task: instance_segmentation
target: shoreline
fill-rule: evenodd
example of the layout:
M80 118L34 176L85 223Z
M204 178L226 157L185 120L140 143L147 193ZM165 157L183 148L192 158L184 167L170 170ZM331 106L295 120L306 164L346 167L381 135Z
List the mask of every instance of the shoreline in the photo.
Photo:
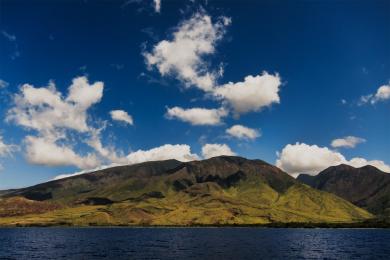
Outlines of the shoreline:
M38 224L40 223L29 224L1 225L0 224L0 228L28 228L32 227L43 228L263 228L265 229L270 228L275 229L280 228L303 229L314 229L318 228L331 229L390 229L390 222L383 222L371 223L367 222L345 223L300 223L294 222L292 223L280 223L258 224L222 224L218 225L214 224L206 224L184 225L102 225L94 223L87 225L73 225L69 223Z

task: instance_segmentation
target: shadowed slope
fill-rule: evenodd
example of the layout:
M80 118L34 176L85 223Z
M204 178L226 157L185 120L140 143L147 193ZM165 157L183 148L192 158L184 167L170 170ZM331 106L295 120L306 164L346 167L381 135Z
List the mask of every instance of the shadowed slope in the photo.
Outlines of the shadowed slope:
M355 168L348 165L331 166L315 176L300 175L298 179L314 188L332 193L345 199L360 207L364 208L375 214L381 214L390 215L390 174L381 171L375 167L369 165L359 168Z

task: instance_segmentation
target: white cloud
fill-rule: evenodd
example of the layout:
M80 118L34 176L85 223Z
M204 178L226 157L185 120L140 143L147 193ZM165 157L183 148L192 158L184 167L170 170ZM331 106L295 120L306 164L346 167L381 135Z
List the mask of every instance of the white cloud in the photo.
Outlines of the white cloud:
M242 125L235 125L226 130L226 133L230 135L239 139L255 139L260 136L260 134L259 130L246 127Z
M227 116L228 112L224 108L214 109L198 108L184 109L180 107L167 108L166 118L171 119L176 118L182 121L187 122L193 125L216 125L221 124L221 118Z
M26 157L29 162L35 164L50 166L57 166L74 165L81 169L85 169L97 167L100 163L100 162L95 155L91 154L84 156L79 155L74 152L71 147L64 145L60 145L55 142L55 140L49 140L48 138L40 137L28 136L25 138L26 146Z
M111 113L110 114L112 119L118 121L122 121L130 125L134 125L132 116L127 113L126 111L122 110L113 110L109 112Z
M199 11L188 20L183 21L174 31L171 39L161 41L155 45L151 51L143 53L147 65L149 69L156 68L162 76L174 76L179 80L184 83L186 87L195 86L201 89L214 97L233 109L235 117L253 111L259 111L263 108L280 102L279 92L281 84L281 80L278 74L273 75L266 72L256 76L249 75L245 77L243 82L231 82L218 86L217 79L223 75L223 63L219 66L218 70L210 70L208 64L205 60L204 57L215 53L215 47L217 42L221 40L226 31L226 27L231 23L231 19L227 17L221 17L213 23L212 18L203 11Z
M274 75L269 74L264 71L261 75L253 76L250 75L245 77L244 81L235 83L231 82L218 87L214 91L214 96L223 100L232 107L236 116L252 111L259 111L263 108L271 105L271 104L280 102L279 92L281 84L281 80L278 74Z
M4 80L0 79L0 89L3 88L5 88L9 86L9 83Z
M218 77L218 72L208 71L208 67L206 62L204 56L215 53L215 46L225 33L225 29L231 22L230 18L224 17L220 18L213 24L211 17L203 11L194 14L191 18L180 23L173 33L171 40L165 40L161 41L154 46L151 52L143 52L148 68L156 67L162 76L173 75L187 86L195 86L205 91L210 91L214 87L216 78Z
M65 128L75 130L81 132L85 132L89 130L87 123L87 111L90 106L100 101L103 94L103 82L96 82L90 85L86 77L80 77L73 79L72 85L69 88L69 92L67 97L63 98L61 93L57 91L53 81L46 87L35 87L25 83L20 90L20 94L15 95L14 100L15 106L8 111L6 120L15 122L17 124L46 134L53 133L60 128Z
M202 148L202 156L206 159L213 157L224 155L230 156L232 155L236 155L230 148L228 145L224 144L205 144Z
M26 157L30 163L50 166L73 165L83 169L95 167L101 163L94 154L80 155L73 151L72 145L69 145L69 132L70 130L80 133L92 134L97 130L88 125L88 109L94 104L100 102L103 95L103 83L98 81L90 85L86 77L79 77L74 79L68 89L68 94L65 98L57 89L52 81L47 87L35 87L26 83L21 87L20 92L14 96L14 106L8 111L6 120L13 122L18 125L37 131L37 136L26 136L24 140L26 148Z
M92 105L96 103L100 102L103 95L103 90L104 86L103 82L96 82L92 84L89 84L88 79L84 76L82 77L78 77L73 79L72 84L69 88L69 92L68 96L66 100L68 103L72 103L77 106L83 109L88 109Z
M153 161L173 159L184 162L196 160L200 160L202 158L200 156L191 152L191 146L184 144L171 145L173 144L166 144L164 145L147 150L140 150L133 152L129 153L126 157L120 157L121 161L119 161L106 165L96 167L92 167L88 170L85 170L74 173L68 174L61 174L53 179L59 179L78 175L86 173L126 164L128 165L140 163L149 161ZM202 148L202 155L205 159L217 156L224 155L236 155L226 144L205 144Z
M148 161L165 160L170 159L174 159L185 162L185 161L198 160L199 156L191 153L191 149L189 145L180 144L176 145L167 144L148 150L139 150L131 153L127 155L127 159L129 164L133 164Z
M390 85L382 85L377 91L374 97L375 101L375 102L390 99Z
M310 145L303 143L298 143L294 144L288 144L282 149L281 153L277 153L278 157L276 165L288 173L294 176L303 173L314 175L331 166L342 164L347 164L356 167L360 167L366 165L372 165L378 167L380 170L390 172L390 166L386 165L383 161L379 161L375 160L371 161L361 158L352 158L351 160L347 160L341 153L334 151L326 147L320 147L316 145Z
M374 104L378 102L383 101L390 99L390 84L386 85L380 86L375 94L371 94L364 96L363 95L360 99L360 104L365 104L367 103Z
M191 149L189 145L181 144L174 145L170 144L166 144L161 146L153 148L149 150L140 150L130 153L126 157L122 158L120 162L115 162L108 165L100 166L87 170L80 171L75 173L67 174L61 174L53 179L60 179L74 176L86 173L104 169L116 166L128 164L130 165L144 162L149 161L155 161L162 160L175 159L184 162L195 160L199 160L201 158L196 154L191 153Z
M331 142L331 146L334 148L341 148L339 147L348 148L352 148L357 147L355 146L359 144L367 141L365 139L353 136L346 136L346 137L335 139Z
M390 173L390 166L385 163L384 161L378 160L367 160L363 158L357 157L353 158L347 163L350 165L354 167L362 167L367 165L371 165L385 172L386 172Z
M316 145L308 145L304 143L298 143L294 144L289 144L283 148L281 153L278 156L278 160L276 161L276 165L281 168L285 171L291 174L307 173L315 175L316 174L330 166L341 164L345 161L345 157L341 154L337 152L331 150L326 147L320 147Z
M155 12L158 13L160 13L161 9L161 0L153 0Z

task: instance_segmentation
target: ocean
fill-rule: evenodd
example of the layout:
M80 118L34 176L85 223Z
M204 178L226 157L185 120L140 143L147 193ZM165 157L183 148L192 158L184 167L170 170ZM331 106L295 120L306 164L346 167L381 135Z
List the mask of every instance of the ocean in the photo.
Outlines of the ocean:
M390 259L390 229L340 229L258 228L155 228L151 228L0 228L0 259L217 259L221 260L230 259Z

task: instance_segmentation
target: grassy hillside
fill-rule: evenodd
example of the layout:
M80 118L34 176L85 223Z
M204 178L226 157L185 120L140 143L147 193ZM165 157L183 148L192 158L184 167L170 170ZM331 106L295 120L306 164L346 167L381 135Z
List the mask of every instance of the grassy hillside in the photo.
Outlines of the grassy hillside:
M297 181L279 169L260 160L247 160L242 158L224 156L202 161L183 163L173 160L157 162L151 162L130 166L117 167L74 177L42 184L3 195L0 199L0 225L170 225L199 225L256 224L304 222L323 223L355 222L371 218L371 214L334 195L313 189ZM11 206L16 204L25 205L22 207Z

